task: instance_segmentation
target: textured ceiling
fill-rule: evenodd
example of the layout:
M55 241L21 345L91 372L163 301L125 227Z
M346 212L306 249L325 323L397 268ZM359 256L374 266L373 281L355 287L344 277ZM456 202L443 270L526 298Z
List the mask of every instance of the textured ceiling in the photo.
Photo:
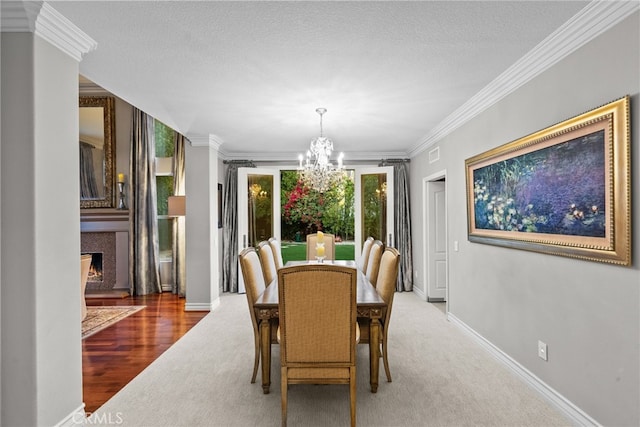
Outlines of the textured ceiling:
M109 91L188 136L215 136L225 157L296 159L319 132L319 118L314 109L325 106L324 133L333 140L337 151L344 151L349 159L405 156L437 125L589 3L582 1L502 1L342 2L224 2L201 1L139 2L63 1L50 4L98 43L97 49L85 55L80 65L81 74Z

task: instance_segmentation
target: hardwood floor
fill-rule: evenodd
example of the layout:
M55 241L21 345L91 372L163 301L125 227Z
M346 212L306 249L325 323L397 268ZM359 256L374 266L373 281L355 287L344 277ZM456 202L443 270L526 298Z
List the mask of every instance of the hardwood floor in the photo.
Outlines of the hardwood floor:
M87 306L140 305L145 305L146 308L87 338L82 343L83 396L86 412L92 413L135 377L205 316L209 312L184 312L185 299L169 293L143 296L112 299L87 299Z

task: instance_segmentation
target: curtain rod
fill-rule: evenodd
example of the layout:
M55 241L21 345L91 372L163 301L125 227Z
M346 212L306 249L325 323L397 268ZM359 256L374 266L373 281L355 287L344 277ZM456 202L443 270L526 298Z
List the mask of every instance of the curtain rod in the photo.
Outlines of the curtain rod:
M249 163L253 163L253 160L223 160L223 164L238 164Z
M410 161L410 159L406 158L404 159L384 159L380 160L380 163L409 163Z

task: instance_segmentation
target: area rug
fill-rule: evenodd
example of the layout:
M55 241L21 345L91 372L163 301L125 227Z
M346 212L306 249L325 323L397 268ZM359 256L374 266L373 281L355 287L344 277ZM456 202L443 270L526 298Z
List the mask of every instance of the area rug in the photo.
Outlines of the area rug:
M82 322L82 340L106 328L131 315L145 308L145 306L87 306L87 316Z

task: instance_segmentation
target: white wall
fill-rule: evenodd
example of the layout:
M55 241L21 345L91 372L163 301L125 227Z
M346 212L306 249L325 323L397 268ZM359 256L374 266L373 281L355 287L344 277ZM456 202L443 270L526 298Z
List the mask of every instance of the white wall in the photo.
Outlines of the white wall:
M411 194L413 202L412 213L415 264L423 277L422 179L442 169L447 169L448 225L448 244L451 249L454 241L459 241L459 252L449 251L449 307L451 314L496 346L599 423L620 426L640 425L640 316L640 230L637 223L632 227L633 267L623 267L474 243L467 241L467 231L464 160L472 156L567 119L626 95L631 95L632 159L632 195L633 211L638 212L640 151L639 147L640 53L639 14L635 13L611 30L594 40L414 158L411 164ZM548 362L537 357L537 340L548 343ZM436 146L440 146L440 161L428 164L428 151ZM415 286L425 289L421 279Z
M49 43L30 33L2 33L2 44L2 186L2 259L2 396L1 421L3 425L54 425L82 406L80 320L80 235L77 131L78 127L78 62Z

